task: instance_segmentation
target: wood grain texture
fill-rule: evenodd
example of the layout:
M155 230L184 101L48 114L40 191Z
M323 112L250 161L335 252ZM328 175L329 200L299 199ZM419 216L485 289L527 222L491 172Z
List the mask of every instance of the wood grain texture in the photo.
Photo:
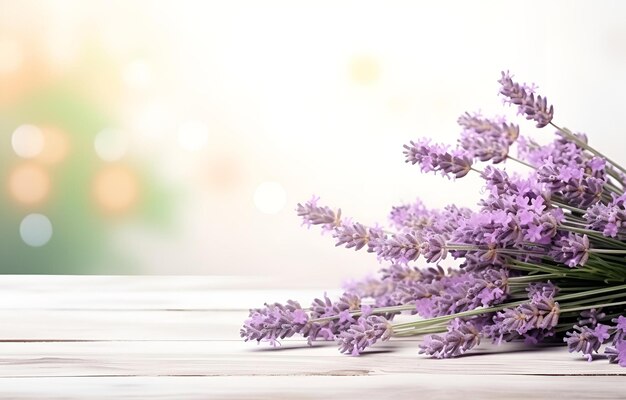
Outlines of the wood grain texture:
M321 343L311 348L302 340L286 340L280 348L272 349L239 340L237 331L249 308L268 300L282 301L291 296L306 300L321 294L321 290L285 290L282 283L273 283L259 278L201 277L98 277L0 276L0 398L21 399L107 399L114 398L205 399L210 398L239 399L277 398L281 399L417 397L431 399L458 399L463 397L493 399L511 398L536 399L556 396L575 399L624 399L626 391L626 370L602 360L589 363L560 346L528 348L515 343L496 347L485 343L470 355L451 360L431 360L417 355L418 338L405 338L381 344L362 357L340 356L333 343Z

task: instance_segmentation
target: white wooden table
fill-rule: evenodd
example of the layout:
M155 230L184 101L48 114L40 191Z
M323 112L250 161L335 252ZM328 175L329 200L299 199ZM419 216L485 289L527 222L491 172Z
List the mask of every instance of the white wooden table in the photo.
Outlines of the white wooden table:
M540 399L556 396L565 399L626 399L626 369L601 360L590 363L560 347L526 351L515 344L498 348L483 344L473 355L449 360L430 360L417 355L418 339L404 339L377 346L374 353L360 357L341 356L333 344L322 344L309 349L303 340L288 340L277 350L240 341L238 333L248 308L262 305L264 301L284 301L291 296L307 302L324 290L287 290L267 289L273 284L261 280L221 277L86 277L64 276L0 276L0 399L77 399L142 398L177 399L330 399L366 398L477 399Z

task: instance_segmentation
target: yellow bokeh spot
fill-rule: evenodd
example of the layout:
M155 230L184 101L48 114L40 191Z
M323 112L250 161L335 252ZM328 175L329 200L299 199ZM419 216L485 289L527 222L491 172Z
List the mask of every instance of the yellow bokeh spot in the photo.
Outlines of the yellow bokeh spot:
M129 210L136 204L139 194L139 187L137 178L131 170L123 166L116 165L103 168L96 176L94 181L93 192L97 204L106 212L116 214L120 214Z
M27 163L19 165L10 172L8 182L9 191L15 200L21 203L29 205L33 205L41 203L49 194L51 186L49 174L39 165L31 163Z
M59 129L52 127L43 127L42 130L44 138L44 145L41 152L35 159L47 164L57 164L66 158L70 149L70 144L68 135Z
M369 85L378 81L380 77L381 71L380 65L376 59L370 56L359 56L352 59L350 63L350 75L352 80L356 83L362 85Z

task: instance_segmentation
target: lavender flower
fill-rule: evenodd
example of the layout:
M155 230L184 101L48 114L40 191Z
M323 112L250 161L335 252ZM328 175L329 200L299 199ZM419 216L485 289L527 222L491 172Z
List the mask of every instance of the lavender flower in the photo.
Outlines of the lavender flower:
M455 319L448 325L448 332L442 335L433 335L426 338L423 343L419 345L420 349L419 354L424 354L436 358L448 358L458 356L479 345L481 337L480 328L471 321L463 321L459 319Z
M557 286L552 283L548 281L549 282L536 282L530 283L526 289L528 296L532 303L536 304L540 302L545 298L554 298L558 294L559 290Z
M498 328L493 331L497 331L501 335L515 332L521 335L531 330L536 328L536 324L539 314L538 310L530 304L524 304L515 308L511 308L505 309L497 314L497 317L493 317L497 324L493 324Z
M417 232L411 232L409 233L397 234L386 240L382 239L374 242L374 248L373 249L381 259L392 261L405 264L406 262L417 260L421 253L422 243L415 233Z
M360 355L364 350L379 341L386 341L391 337L392 331L392 325L383 317L374 315L360 317L355 324L351 324L349 328L341 332L338 339L339 345L339 349L341 353L347 353L356 356Z
M616 363L622 367L626 367L626 341L622 340L617 343L614 347L607 347L605 351L610 363Z
M393 208L389 218L392 223L397 230L402 233L409 233L415 236L420 240L433 235L441 235L447 238L457 229L457 221L461 219L468 218L473 212L467 208L461 208L454 205L448 205L441 210L435 209L427 209L418 198L414 203L401 205Z
M567 203L577 207L581 207L585 208L598 202L602 198L603 188L605 181L594 177L585 177L578 179L570 179L567 183L562 191L563 197L566 199Z
M517 192L517 187L515 183L504 170L499 169L491 166L487 166L481 175L486 182L486 186L494 196L500 196L504 194L514 193Z
M368 245L368 251L373 252L377 240L383 238L384 236L382 229L376 227L374 228L369 228L359 223L343 223L335 228L334 236L337 240L336 246L345 245L346 248L354 248L355 250L359 250Z
M598 324L594 329L592 329L586 326L581 327L577 325L574 326L574 331L567 332L564 341L567 343L569 352L581 352L591 362L593 358L592 354L598 351L601 345L609 338L608 327L607 325Z
M304 336L309 338L309 344L316 340L336 340L339 334L350 326L356 319L353 313L361 310L361 300L359 296L353 293L347 292L342 295L338 301L333 302L326 294L321 298L314 299L310 309L310 315L311 319L327 318L332 317L331 319L314 324L309 324L303 332ZM338 319L333 317L339 316Z
M465 150L459 150L451 151L445 146L434 144L430 144L429 140L422 139L415 142L411 140L410 145L404 145L404 153L406 157L406 163L419 164L423 172L428 172L432 171L439 172L448 177L453 176L457 178L464 177L472 168L472 161L470 156Z
M429 283L425 281L401 281L397 283L396 290L399 296L398 301L405 304L415 302L417 313L423 317L427 318L452 314L473 309L480 306L491 306L503 302L508 295L509 288L507 272L503 270L489 269L478 273L473 272L457 273L451 273Z
M626 318L622 315L620 315L620 316L614 319L612 319L612 322L616 324L615 325L616 331L614 337L614 344L618 343L617 342L617 341L626 340Z
M396 305L396 303L391 300L391 295L395 288L395 285L393 281L385 278L377 278L372 275L360 280L352 280L344 283L343 288L345 292L351 293L361 298L369 298L374 299L376 307L382 307Z
M573 233L569 233L565 236L563 236L556 240L550 252L550 256L554 258L555 261L564 263L571 268L578 266L584 266L588 260L590 245L588 235L581 235Z
M432 235L427 241L423 243L424 250L423 250L426 261L430 263L434 263L446 258L448 251L445 238L441 235Z
M621 367L626 367L626 317L621 315L616 318L612 319L612 321L615 325L615 331L613 335L612 347L608 347L605 349L605 353L611 363L618 363Z
M459 142L460 146L481 161L491 161L495 164L501 162L507 158L509 147L519 136L519 127L515 125L509 125L502 117L494 119L486 119L477 114L472 115L467 113L458 118L458 123L464 128Z
M591 327L589 328L594 328L599 322L601 320L605 318L606 314L594 308L593 309L587 310L582 311L578 320L578 325L581 326L585 325Z
M395 228L402 231L418 231L427 228L435 223L438 217L438 213L427 209L419 199L416 199L413 203L400 205L392 208L389 219Z
M602 232L606 236L626 240L626 194L614 198L608 205L597 203L589 208L584 216L590 229Z
M278 339L282 339L293 336L298 333L302 333L308 321L308 316L297 301L290 300L284 305L279 303L269 304L265 304L264 308L250 310L249 318L244 323L244 325L240 332L241 337L246 341L251 340L256 340L257 342L266 341L275 346L279 344Z
M551 158L537 170L537 175L540 182L545 183L547 188L563 197L567 203L577 207L587 207L601 200L605 179L590 176L586 176L583 167L567 165L556 165Z
M297 211L297 215L303 219L303 223L308 226L313 225L321 225L326 230L331 230L340 225L341 217L341 211L340 209L336 212L325 206L318 206L317 203L320 198L314 196L303 205L303 204L298 203L296 211Z
M496 313L493 318L493 324L485 327L485 335L492 338L495 342L500 343L502 340L509 341L521 336L531 342L535 342L538 337L544 337L553 335L553 329L557 326L560 315L560 306L553 298L557 290L549 284L544 285L536 285L528 291L530 301L513 308L506 308L500 312Z
M509 145L514 143L519 136L519 126L507 123L503 116L491 119L483 118L477 113L474 114L466 113L457 119L457 123L465 129L497 139L504 139Z
M547 125L552 121L554 111L552 106L547 106L547 99L540 96L535 96L533 88L526 85L517 83L512 80L512 76L507 72L502 72L501 80L497 81L501 84L500 93L507 98L506 102L517 105L520 113L525 115L526 119L536 121L538 129Z

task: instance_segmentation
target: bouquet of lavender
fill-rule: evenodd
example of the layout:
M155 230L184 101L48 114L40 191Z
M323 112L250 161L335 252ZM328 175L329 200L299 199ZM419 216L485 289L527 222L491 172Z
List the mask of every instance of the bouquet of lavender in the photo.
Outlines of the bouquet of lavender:
M252 310L240 333L245 340L266 341L275 346L279 340L298 334L306 338L310 344L318 340L336 340L342 353L358 355L368 347L395 336L431 334L420 345L420 353L439 358L458 356L478 345L484 338L496 342L521 340L531 344L550 341L565 342L571 352L580 352L590 360L602 347L610 362L626 365L626 169L589 145L586 135L556 125L553 121L553 107L548 105L546 98L535 94L536 87L515 82L510 74L503 72L499 83L504 102L517 107L520 114L535 122L538 128L552 127L556 134L554 141L544 146L519 135L519 127L501 118L486 118L478 114L464 114L457 120L462 130L456 147L433 143L428 139L420 139L404 146L406 162L418 165L423 172L434 172L450 178L461 178L470 173L480 174L487 189L477 211L450 205L442 209L427 209L420 201L391 208L389 230L378 226L367 226L346 218L337 210L319 204L317 197L297 207L297 212L307 225L316 225L331 233L337 245L373 253L386 264L378 278L367 278L349 285L339 299L334 300L325 295L306 308L292 300ZM494 165L510 160L528 167L527 175L510 174ZM444 269L437 264L448 256L459 261L458 268ZM394 323L394 317L401 313L418 314L412 322ZM414 263L420 258L434 266L419 269ZM517 146L518 158L510 156L512 145ZM489 164L479 168L478 162Z

